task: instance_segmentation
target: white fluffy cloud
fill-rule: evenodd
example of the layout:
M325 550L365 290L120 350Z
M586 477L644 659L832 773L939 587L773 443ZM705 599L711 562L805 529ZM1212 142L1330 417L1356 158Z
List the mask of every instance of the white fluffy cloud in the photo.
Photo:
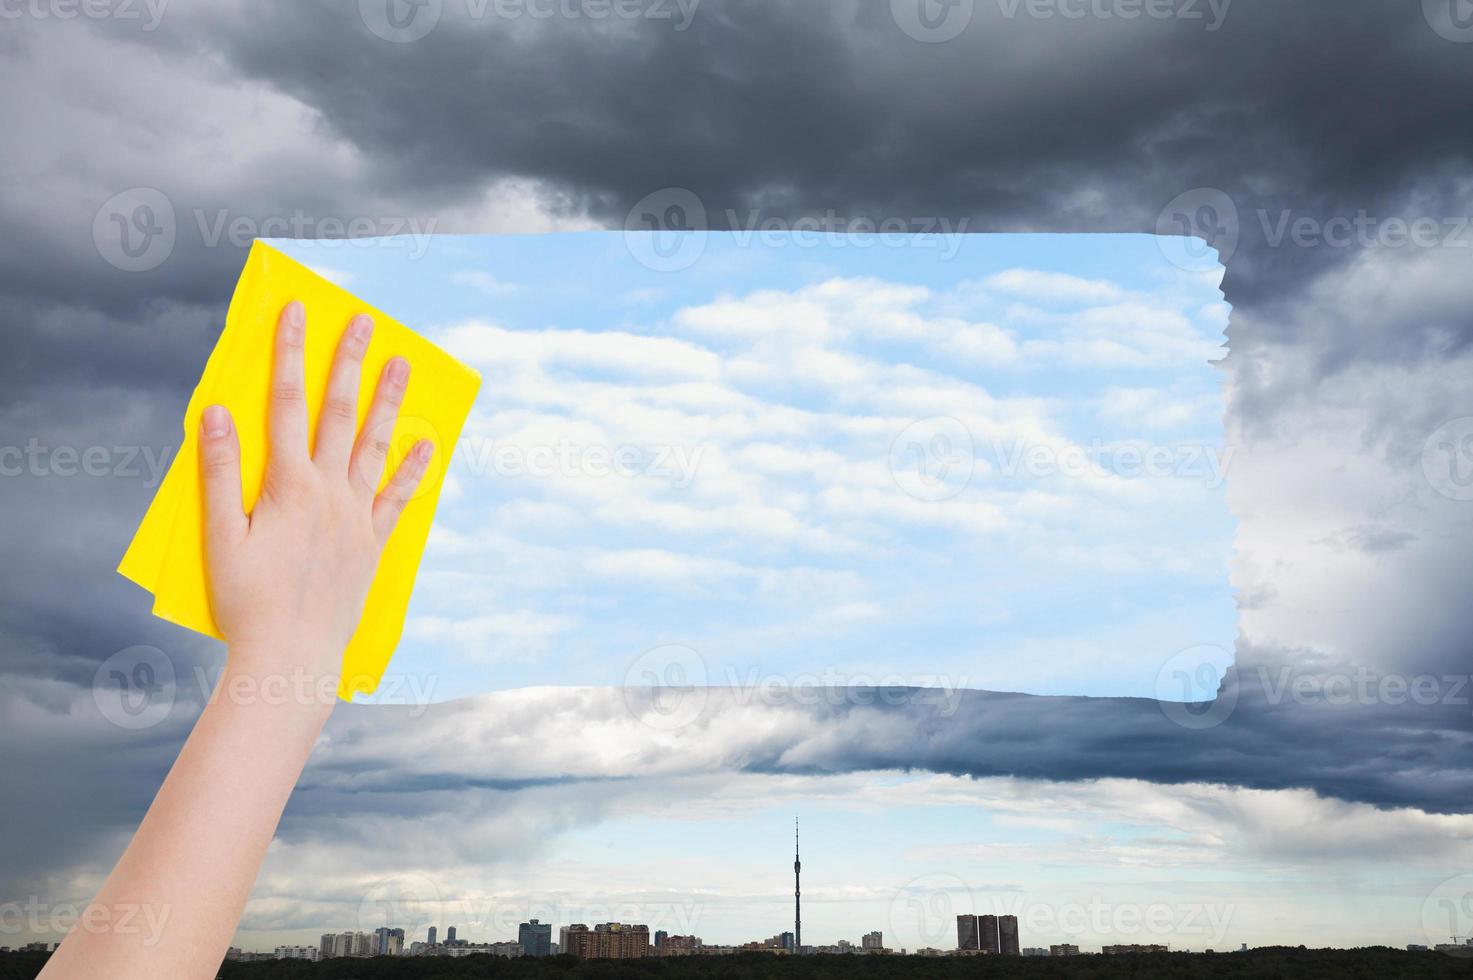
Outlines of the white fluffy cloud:
M1136 242L1120 273L1131 285L1015 266L977 280L963 278L996 266L1004 247L884 279L857 267L774 288L772 270L722 277L718 293L693 269L675 294L605 312L605 276L627 290L658 281L613 239L556 236L518 241L515 256L494 238L456 241L447 290L466 283L465 263L532 275L509 301L465 301L496 316L451 319L436 339L482 371L487 381L452 466L452 503L442 510L409 636L422 642L399 656L438 671L440 654L476 657L474 642L517 647L537 670L513 672L504 683L616 683L639 652L670 641L698 648L720 676L750 668L804 670L840 660L866 670L920 665L1001 689L1150 694L1159 665L1184 645L1231 641L1225 567L1229 529L1220 467L1205 466L1219 450L1220 378L1209 362L1219 351L1224 308L1215 281L1182 273ZM488 596L502 612L571 625L538 655L517 629L501 643L486 629ZM739 243L716 236L701 261L718 265ZM577 285L540 281L527 268L576 272ZM485 689L483 674L466 688L447 669L445 696ZM837 248L810 255L841 269L854 257ZM433 256L403 274L434 279L441 272ZM823 623L834 631L817 654L808 640ZM585 305L558 304L567 289L587 291ZM1106 583L1135 595L1092 599ZM1058 614L1059 591L1075 595ZM1100 256L1121 246L1099 239Z

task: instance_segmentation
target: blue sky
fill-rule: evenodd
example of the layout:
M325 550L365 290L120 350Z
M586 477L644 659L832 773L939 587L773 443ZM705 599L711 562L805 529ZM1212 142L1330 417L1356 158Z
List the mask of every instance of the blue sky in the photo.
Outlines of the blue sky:
M1233 525L1227 508L1218 352L1228 314L1215 261L1169 253L1150 235L851 236L737 231L696 236L697 246L610 232L275 243L428 335L482 371L484 386L453 463L402 643L381 699L444 698L520 686L695 682L763 690L870 684L1074 694L1209 698L1216 671L1181 670L1205 659L1220 669L1235 635L1228 566Z

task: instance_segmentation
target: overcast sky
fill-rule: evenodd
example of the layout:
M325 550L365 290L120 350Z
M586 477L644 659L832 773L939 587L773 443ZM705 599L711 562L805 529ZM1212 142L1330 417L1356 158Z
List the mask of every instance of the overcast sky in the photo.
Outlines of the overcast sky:
M121 848L183 738L219 650L149 617L147 599L111 571L149 499L251 237L618 228L651 213L720 228L807 216L984 231L1196 231L1210 235L1227 270L1226 443L1237 451L1226 495L1238 525L1231 577L1238 599L1236 670L1213 708L1181 714L1142 700L970 695L949 713L917 699L791 705L707 695L673 728L616 691L515 691L424 710L362 706L341 711L291 807L241 937L255 943L353 925L387 883L348 855L392 853L395 872L430 880L449 916L493 894L516 909L555 891L587 914L611 890L635 896L634 916L699 904L708 939L770 936L785 920L783 839L793 810L862 830L814 840L814 942L883 927L913 944L926 929L889 921L911 894L1021 896L1054 911L1103 892L1128 905L1168 892L1174 903L1237 911L1225 942L1426 942L1422 911L1466 890L1470 825L1467 559L1473 528L1469 248L1473 39L1439 2L1178 3L1129 19L1121 6L964 1L927 20L905 2L644 4L638 17L532 16L523 8L445 0L391 25L375 2L283 3L120 4L68 19L44 2L1 20L0 310L6 566L0 579L0 665L8 783L20 797L0 838L0 900L56 904L85 899ZM179 679L173 706L146 728L121 728L93 677L117 655L167 664ZM707 863L693 877L627 864L615 840L655 853L664 842ZM1130 936L1118 920L1105 933L1040 922L1023 941ZM755 856L723 864L695 844L718 833ZM865 844L895 858L866 875L841 862ZM83 475L55 447L106 447ZM928 814L887 823L898 803ZM1174 946L1212 945L1182 927ZM773 841L771 876L751 870ZM909 883L945 871L957 884Z

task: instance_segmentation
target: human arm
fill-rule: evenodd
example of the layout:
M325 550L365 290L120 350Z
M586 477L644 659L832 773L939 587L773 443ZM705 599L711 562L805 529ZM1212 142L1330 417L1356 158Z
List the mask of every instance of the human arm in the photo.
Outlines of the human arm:
M371 318L356 316L339 341L311 453L303 369L306 316L300 302L283 309L275 333L270 404L270 449L261 495L248 516L242 504L239 439L226 408L212 405L202 414L198 450L204 489L206 553L212 612L227 642L227 663L220 681L128 847L90 906L93 921L113 924L111 928L74 928L39 975L47 980L108 976L109 980L215 977L287 800L334 705L342 653L357 626L382 548L430 461L431 443L419 442L410 452L380 493L392 425L408 381L408 363L391 359L379 380L361 433L356 431L361 364L372 330Z

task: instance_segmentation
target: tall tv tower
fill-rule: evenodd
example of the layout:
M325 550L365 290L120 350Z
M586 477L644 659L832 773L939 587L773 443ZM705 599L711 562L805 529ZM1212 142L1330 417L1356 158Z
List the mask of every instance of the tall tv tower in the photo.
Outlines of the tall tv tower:
M795 903L794 954L801 953L801 889L800 885L801 867L801 862L799 858L799 845L798 818L795 817L795 858L794 862L795 884Z

